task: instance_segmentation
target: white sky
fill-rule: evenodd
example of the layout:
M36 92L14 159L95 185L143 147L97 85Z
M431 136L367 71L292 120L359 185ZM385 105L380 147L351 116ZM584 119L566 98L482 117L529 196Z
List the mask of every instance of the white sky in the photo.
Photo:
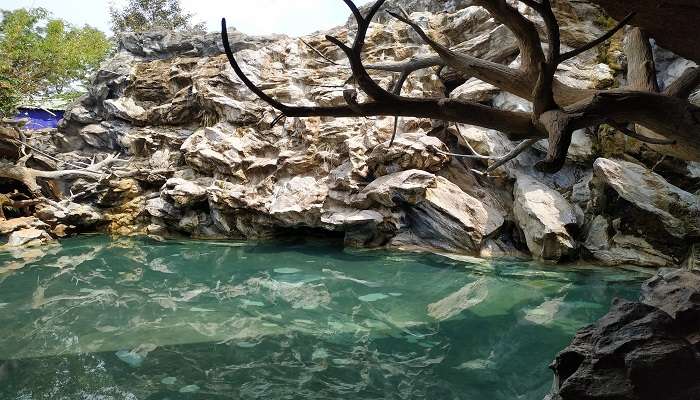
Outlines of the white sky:
M340 0L180 0L184 9L195 14L195 22L204 21L211 31L218 31L220 27L220 19L226 16L228 24L245 33L254 34L284 33L290 35L300 35L340 25L346 21L350 13L346 5ZM0 0L0 9L13 9L25 7L43 7L52 12L55 17L64 19L75 25L81 26L87 24L109 33L110 29L108 11L110 3L124 4L126 0ZM362 5L371 0L355 0L355 4Z

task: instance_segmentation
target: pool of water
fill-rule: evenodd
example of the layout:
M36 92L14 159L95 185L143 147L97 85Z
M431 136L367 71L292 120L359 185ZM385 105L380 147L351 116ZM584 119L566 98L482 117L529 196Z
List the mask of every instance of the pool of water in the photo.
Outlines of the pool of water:
M112 239L102 236L86 236L39 249L0 252L0 399L509 399L541 399L551 386L552 376L547 367L556 353L567 345L576 330L603 315L614 297L636 298L642 275L618 270L540 265L526 262L494 261L378 251L349 251L329 243L251 243L183 241L159 241L148 238Z

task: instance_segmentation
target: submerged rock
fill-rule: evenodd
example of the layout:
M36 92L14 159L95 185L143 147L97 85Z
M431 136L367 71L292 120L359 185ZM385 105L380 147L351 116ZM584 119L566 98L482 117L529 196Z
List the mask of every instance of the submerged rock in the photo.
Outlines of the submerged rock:
M37 228L48 228L48 225L44 223L35 217L21 217L7 220L0 220L0 235L7 235L11 233L22 229Z
M6 245L11 247L26 246L34 246L43 244L55 240L46 231L35 228L25 228L14 231L10 234Z
M429 304L427 308L428 315L440 321L448 319L457 315L463 311L481 303L488 297L489 293L488 286L490 280L483 278L466 285L461 289L454 293L434 303Z
M146 357L136 352L124 350L121 350L115 353L116 357L131 367L136 368L140 367L143 363Z
M179 389L179 392L182 393L195 393L199 391L200 389L201 388L197 385L188 385Z

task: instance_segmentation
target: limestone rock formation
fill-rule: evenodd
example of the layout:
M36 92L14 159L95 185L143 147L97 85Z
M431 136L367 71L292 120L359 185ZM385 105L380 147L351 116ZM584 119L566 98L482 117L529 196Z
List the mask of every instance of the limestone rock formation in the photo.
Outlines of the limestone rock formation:
M497 209L493 208L461 190L458 186L442 177L437 177L434 186L426 188L424 199L408 210L405 215L410 231L396 237L394 243L401 246L412 245L419 247L430 247L446 251L477 253L482 247L486 238L494 234L504 224L504 215Z
M358 207L370 207L372 203L378 204L382 206L393 207L400 203L415 205L425 200L427 189L436 185L436 178L434 174L419 170L405 170L407 171L398 172L380 177L369 184L357 195L355 203Z
M629 264L654 268L696 264L700 244L699 165L662 157L652 148L601 127L598 131L576 131L565 166L556 174L544 175L533 167L548 149L542 141L486 176L481 172L519 145L502 132L417 118L281 118L236 77L225 57L219 34L151 32L121 35L116 54L98 70L86 94L68 110L58 132L27 134L28 145L40 150L29 161L30 167L48 171L102 160L117 152L128 163L95 176L95 183L78 178L59 183L43 180L35 187L55 200L32 208L35 217L24 217L24 210L8 210L9 220L0 222L0 240L9 245L31 245L79 231L227 239L253 239L312 232L343 237L347 246L403 248L482 255L526 255L553 262L576 261L580 254L593 262L613 266ZM618 301L607 316L579 333L553 364L557 379L552 399L700 399L698 340L698 309L698 281L696 272L663 270L644 286L643 303ZM352 21L342 26L300 38L282 36L254 37L230 30L231 45L246 74L277 100L290 104L331 106L346 104L344 90L354 88L345 54L325 39L326 32L348 43L355 33ZM489 61L507 65L521 64L514 35L482 8L464 0L392 0L386 9L402 7L437 41ZM448 67L417 71L408 78L402 94L407 96L470 99L507 110L530 110L533 104ZM625 59L618 36L599 53L588 51L560 65L557 80L579 89L603 89L625 81ZM381 12L370 27L362 55L366 65L405 60L433 53L410 28ZM587 1L559 0L555 3L564 51L574 49L607 31L605 16ZM664 87L690 62L656 46L658 72ZM19 130L0 128L0 157L17 162ZM482 291L478 285L459 291L457 297L429 309L438 318L449 316L469 296ZM390 87L399 76L372 68L372 76L382 87ZM545 33L543 20L522 2L512 2ZM0 188L24 189L0 179Z
M639 265L651 267L671 267L677 264L677 260L661 251L656 249L649 243L645 239L616 231L612 237L610 237L610 225L606 218L600 215L595 217L590 226L588 235L583 245L592 255L595 259L604 264L612 266L621 265Z
M371 173L376 176L380 176L409 169L418 169L434 173L439 171L445 167L449 161L449 156L445 155L448 150L445 144L437 138L420 134L412 134L402 136L395 141L391 147L388 142L377 145L368 156L366 161Z
M608 265L672 266L685 260L699 237L694 193L700 186L692 164L678 161L660 163L657 175L645 172L659 161L649 149L591 131L576 132L568 159L561 172L547 176L533 169L548 147L541 142L485 177L478 173L519 145L502 132L423 119L399 117L393 144L394 118L282 118L246 88L229 66L218 34L153 32L120 35L117 53L98 70L86 95L68 110L59 130L48 135L26 134L29 143L54 159L35 154L31 166L49 170L99 160L116 153L126 162L93 182L75 178L59 185L42 181L42 190L58 201L32 209L51 234L98 230L121 234L183 235L200 238L263 238L303 230L343 235L349 246L395 247L456 252L490 256L523 255L554 261L575 260L579 254ZM344 90L354 87L345 55L325 39L326 32L348 42L356 30L352 22L299 39L285 36L253 37L230 29L231 45L247 74L269 94L287 104L345 105ZM436 40L488 60L516 67L520 62L515 36L484 9L466 1L390 0L384 9L405 8ZM423 69L410 75L401 94L414 97L457 97L475 100L507 110L530 110L533 104L449 68ZM412 29L381 11L368 31L363 57L367 65L433 54ZM624 54L616 50L617 37L606 55L588 51L560 65L557 79L575 88L604 88L624 79ZM597 37L609 27L598 22L601 12L586 2L556 1L563 48L572 49ZM616 195L664 227L663 236L637 232L616 205ZM657 47L659 77L670 82L688 62ZM16 157L16 129L0 136L2 157ZM398 78L393 73L371 69L374 79L386 88ZM544 30L542 18L520 3L519 10ZM639 160L640 165L619 164L613 157ZM602 156L610 162L599 161L593 174L591 161Z
M700 236L700 197L685 191L667 182L664 178L640 165L625 161L600 158L594 162L594 174L617 193L620 197L628 202L641 213L640 220L652 225L652 230L663 228L667 234L680 239Z
M544 260L558 261L567 258L572 257L577 249L577 242L574 236L578 227L578 223L575 211L569 202L559 193L529 176L521 174L517 179L515 187L514 215L526 238L528 247L534 256Z

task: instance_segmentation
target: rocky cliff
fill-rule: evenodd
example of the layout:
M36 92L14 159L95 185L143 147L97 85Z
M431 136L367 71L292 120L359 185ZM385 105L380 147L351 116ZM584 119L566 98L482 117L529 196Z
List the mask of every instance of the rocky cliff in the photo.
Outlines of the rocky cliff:
M491 160L517 146L501 132L416 118L399 118L396 142L389 146L395 118L338 119L324 118L288 118L277 122L275 113L246 89L227 64L219 34L146 33L121 36L117 53L100 68L87 95L68 111L58 133L30 137L28 142L52 158L47 163L58 169L116 154L129 163L119 163L95 182L79 177L52 185L50 191L69 200L39 207L32 229L42 224L65 231L98 229L118 234L186 235L197 238L257 239L303 232L339 235L348 246L424 249L486 256L525 256L558 262L586 259L607 265L676 266L686 262L700 236L700 165L664 158L640 143L605 130L576 132L567 165L554 176L535 172L533 165L547 149L544 141L486 177L479 173ZM232 46L245 69L270 94L286 103L332 105L344 104L343 89L352 84L346 58L319 33L296 39L284 36L254 37L231 31ZM479 56L499 63L519 63L515 37L483 9L462 1L410 1L400 2L436 39ZM420 71L410 76L403 93L410 96L449 96L473 99L505 109L530 109L531 103L448 69ZM625 82L621 35L599 52L588 52L563 64L557 75L567 84L582 88L605 88ZM369 32L364 54L367 64L408 58L431 53L408 27L381 12ZM579 46L606 31L608 23L598 9L586 3L564 0L556 2L564 47ZM664 87L691 63L658 48L657 60ZM329 32L347 42L354 35L352 21ZM374 77L385 87L397 77L379 70ZM479 159L454 156L472 151L485 157ZM523 6L521 10L535 21L539 18Z

